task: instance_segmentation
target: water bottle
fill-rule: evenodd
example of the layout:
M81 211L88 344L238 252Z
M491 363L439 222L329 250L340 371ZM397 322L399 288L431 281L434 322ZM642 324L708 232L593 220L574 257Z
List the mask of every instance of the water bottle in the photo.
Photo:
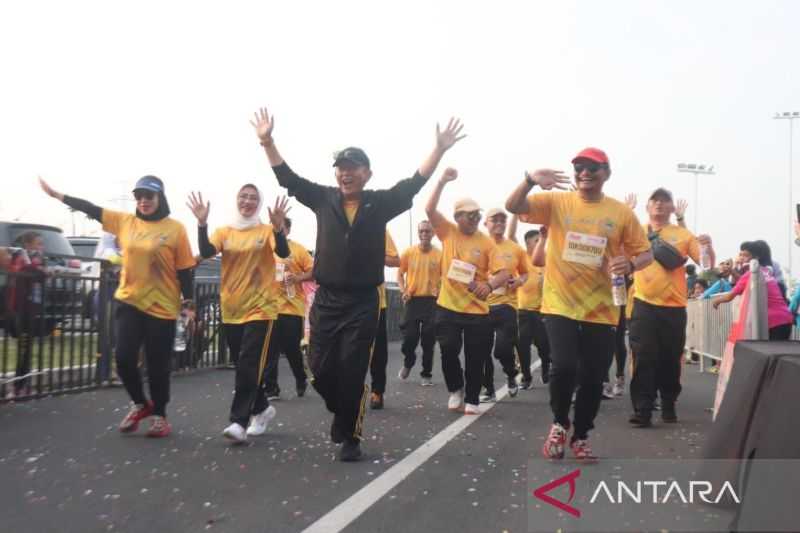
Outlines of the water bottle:
M617 306L624 306L627 302L627 294L625 276L618 274L612 274L611 279L613 303Z
M295 297L296 293L294 283L285 282L286 293L288 297L288 298L292 299Z
M712 268L710 251L708 245L701 245L701 265L704 270L709 270Z

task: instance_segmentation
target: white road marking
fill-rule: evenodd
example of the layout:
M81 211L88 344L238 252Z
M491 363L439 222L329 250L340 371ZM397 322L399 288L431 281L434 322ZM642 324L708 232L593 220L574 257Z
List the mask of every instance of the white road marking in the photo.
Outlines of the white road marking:
M340 532L422 465L454 438L496 405L496 403L485 403L479 405L480 415L464 415L455 421L389 469L305 529L302 533L327 533ZM503 385L496 393L498 403L508 395L508 387ZM531 365L532 372L542 364L539 359Z

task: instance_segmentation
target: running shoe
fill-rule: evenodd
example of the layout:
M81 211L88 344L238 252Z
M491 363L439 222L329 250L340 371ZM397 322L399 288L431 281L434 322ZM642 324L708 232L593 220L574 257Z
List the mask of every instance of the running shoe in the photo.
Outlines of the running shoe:
M330 437L332 442L336 444L340 444L344 442L345 438L345 435L336 423L335 417L331 424L330 433Z
M464 404L464 397L463 388L449 394L448 409L451 411L457 411L461 410Z
M652 427L652 423L651 414L646 414L638 411L629 418L629 423L638 428L647 428Z
M523 378L520 384L520 389L523 390L529 390L533 389L533 383L532 385L533 379L531 378Z
M301 381L296 384L296 392L298 397L302 397L304 396L307 389L307 381Z
M247 438L247 432L243 426L237 423L233 423L226 427L223 432L223 436L228 439L234 443L238 444L246 442Z
M167 437L171 432L171 426L164 416L154 416L152 419L146 436L152 438L160 438Z
M346 439L341 446L339 453L339 460L343 462L354 462L360 460L362 456L362 452L360 446L360 441L356 439Z
M602 398L605 399L614 399L615 397L611 383L603 383Z
M152 415L153 410L153 406L152 402L148 401L144 405L140 404L134 405L119 425L119 431L125 433L135 432L138 428L140 421Z
M495 392L488 392L481 395L480 395L479 399L479 403L492 403L496 402L496 397Z
M279 389L275 389L267 392L267 397L269 401L280 401L281 399L280 394L280 390Z
M519 391L519 386L516 380L516 376L512 377L508 377L507 380L508 393L511 398L516 397Z
M384 399L383 394L372 391L370 399L370 408L374 410L379 410L384 408Z
M398 374L399 379L403 380L407 379L410 374L411 369L404 366L400 369L400 370Z
M270 422L276 415L276 411L273 406L269 406L267 409L260 413L252 416L246 432L247 436L259 436L265 433Z
M428 386L433 386L433 383L431 378L429 377L422 377L421 380L421 386L427 387Z
M661 420L666 423L678 423L678 418L676 412L674 403L670 404L665 403L662 408L661 413Z
M471 403L467 403L465 404L464 413L466 415L476 415L480 414L480 410L478 405L470 404Z
M567 434L566 429L558 423L553 423L542 448L542 453L545 458L550 459L563 459L565 452L564 450L566 442Z
M618 376L612 390L613 395L617 397L624 395L625 385L625 376Z
M591 448L587 439L575 439L570 445L575 458L580 461L587 462L592 462L597 461L597 457L592 452Z

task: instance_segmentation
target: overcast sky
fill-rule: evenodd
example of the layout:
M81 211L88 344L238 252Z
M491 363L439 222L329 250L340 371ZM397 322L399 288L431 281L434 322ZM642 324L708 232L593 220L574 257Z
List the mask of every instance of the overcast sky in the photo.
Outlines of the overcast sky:
M674 171L679 161L715 164L716 176L701 176L699 226L714 238L719 257L734 255L741 241L763 237L772 245L776 259L786 263L791 218L788 195L789 123L771 119L776 111L800 111L800 2L665 1L545 2L406 2L136 2L28 2L6 3L0 10L0 180L0 218L57 224L72 232L68 210L39 192L34 178L40 173L57 189L109 207L128 195L136 178L151 172L164 180L174 216L187 224L194 238L194 219L183 203L187 192L196 188L212 199L211 228L227 223L235 212L235 194L241 184L255 180L269 198L281 193L248 121L256 107L267 104L276 117L275 141L289 164L303 176L333 184L332 152L350 144L364 147L374 164L370 187L382 188L412 174L433 146L435 124L455 114L464 120L468 137L448 153L442 165L458 167L461 178L445 190L441 206L448 214L454 198L471 195L486 208L501 205L526 168L546 166L569 170L571 156L587 145L599 146L609 153L613 173L606 192L621 199L628 191L639 194L641 218L646 195L660 185L692 201L691 176ZM315 224L309 210L295 204L293 238L313 248ZM408 246L408 215L401 215L389 225L399 247ZM411 214L420 221L431 184L418 196ZM77 232L97 233L97 225L77 219ZM800 181L800 158L796 158L795 185ZM794 254L795 271L800 270L800 253ZM800 144L800 122L793 143Z

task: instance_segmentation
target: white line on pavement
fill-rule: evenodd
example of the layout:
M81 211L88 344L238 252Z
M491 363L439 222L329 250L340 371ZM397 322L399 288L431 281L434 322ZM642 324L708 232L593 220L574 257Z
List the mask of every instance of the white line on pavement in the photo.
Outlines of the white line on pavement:
M302 533L327 533L340 532L429 459L449 442L496 405L495 403L487 403L479 405L480 415L464 415L455 421L389 469L305 529ZM497 391L497 402L507 397L508 389L506 385ZM538 359L531 367L533 371L542 364Z

